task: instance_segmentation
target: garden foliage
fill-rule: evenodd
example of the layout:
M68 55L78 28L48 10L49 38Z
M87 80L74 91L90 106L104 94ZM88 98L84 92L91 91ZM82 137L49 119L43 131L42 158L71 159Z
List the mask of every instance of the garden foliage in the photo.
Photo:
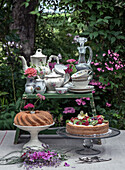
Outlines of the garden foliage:
M124 6L125 4L123 0L113 0L109 1L105 0L77 0L60 0L60 2L55 1L43 0L41 3L40 7L32 11L32 15L37 15L36 34L34 52L38 48L42 48L45 55L49 56L53 54L61 56L60 63L67 64L65 60L72 59L78 60L78 52L77 48L79 44L77 44L76 39L77 36L83 36L88 38L88 42L85 44L91 47L93 51L93 55L92 66L94 74L90 85L95 85L95 91L94 96L97 112L99 114L105 115L106 119L109 119L111 126L123 129L125 128L125 92L124 88L125 84L125 69L124 49L125 51L124 42L125 39L124 34ZM21 70L22 66L21 62L18 57L20 52L19 38L15 30L10 31L8 25L12 22L11 13L11 4L6 0L6 5L1 3L0 20L1 25L0 30L0 79L1 83L0 90L0 119L6 121L9 114L11 120L13 117L19 110L16 106L18 99L22 96L24 89L25 79L22 79L23 74ZM89 106L89 100L83 99L79 99L79 104L74 100L67 99L65 100L60 99L60 101L52 100L47 100L38 106L38 109L43 109L50 110L54 117L57 125L63 125L62 120L79 113L81 109L91 114L91 110ZM72 107L72 105L77 113L63 113L66 107ZM53 8L54 12L43 12L46 7L48 9ZM23 3L27 7L30 1L31 0L27 0ZM12 121L4 128L9 128L8 126L12 127ZM15 104L15 108L10 106ZM86 57L88 57L87 53Z

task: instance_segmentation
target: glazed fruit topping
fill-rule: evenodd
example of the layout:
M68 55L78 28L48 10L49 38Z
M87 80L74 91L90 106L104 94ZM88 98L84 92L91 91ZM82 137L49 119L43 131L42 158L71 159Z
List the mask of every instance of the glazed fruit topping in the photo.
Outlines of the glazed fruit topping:
M104 116L102 115L98 115L91 117L88 116L87 113L85 114L84 115L81 119L81 115L80 118L80 119L77 117L73 117L69 120L65 121L68 122L72 122L73 124L80 125L85 125L86 126L91 125L95 126L95 125L104 123L108 123L108 120L104 120Z

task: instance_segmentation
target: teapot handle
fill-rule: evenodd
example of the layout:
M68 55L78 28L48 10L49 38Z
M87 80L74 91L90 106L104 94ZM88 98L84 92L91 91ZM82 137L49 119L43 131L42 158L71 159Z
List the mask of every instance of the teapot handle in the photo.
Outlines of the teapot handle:
M90 51L89 56L89 58L87 62L88 65L90 65L92 60L93 54L91 47L87 46L85 46L85 50L87 48L89 48L89 53Z
M59 60L58 56L52 55L49 57L48 64L49 66L49 62L51 62L54 57L57 61L57 64L59 64Z

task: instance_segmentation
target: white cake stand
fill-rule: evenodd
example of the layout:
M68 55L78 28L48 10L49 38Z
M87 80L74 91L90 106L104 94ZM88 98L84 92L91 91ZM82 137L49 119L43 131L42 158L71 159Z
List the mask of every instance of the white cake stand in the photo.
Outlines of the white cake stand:
M14 124L16 127L25 131L28 131L29 132L31 137L30 138L29 142L24 145L23 148L29 147L33 149L40 149L38 148L43 149L45 148L41 145L44 145L44 142L43 144L40 140L39 142L38 135L39 132L49 128L51 126L55 124L53 122L53 124L42 126L22 126Z

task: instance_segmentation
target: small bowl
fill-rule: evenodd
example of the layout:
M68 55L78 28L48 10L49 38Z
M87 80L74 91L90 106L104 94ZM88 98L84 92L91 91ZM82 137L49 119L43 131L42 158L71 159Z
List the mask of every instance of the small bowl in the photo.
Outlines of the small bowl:
M68 90L69 89L65 87L61 87L59 88L55 88L56 92L59 94L65 94Z

